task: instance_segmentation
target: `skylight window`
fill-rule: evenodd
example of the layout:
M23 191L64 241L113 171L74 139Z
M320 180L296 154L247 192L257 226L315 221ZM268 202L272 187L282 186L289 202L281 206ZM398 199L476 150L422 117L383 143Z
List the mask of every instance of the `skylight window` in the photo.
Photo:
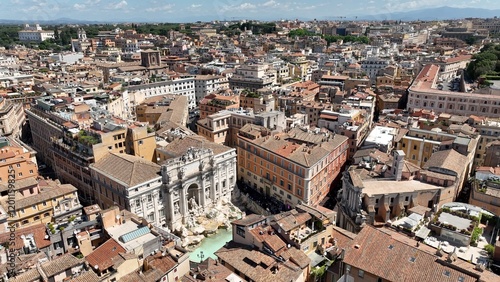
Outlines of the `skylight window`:
M391 250L394 248L394 245L391 244L391 246L390 244L388 248Z
M449 277L450 277L450 273L451 275L450 271L446 270L445 270L443 274L444 276Z
M414 262L416 261L416 258L414 257L410 257L409 261L413 263Z

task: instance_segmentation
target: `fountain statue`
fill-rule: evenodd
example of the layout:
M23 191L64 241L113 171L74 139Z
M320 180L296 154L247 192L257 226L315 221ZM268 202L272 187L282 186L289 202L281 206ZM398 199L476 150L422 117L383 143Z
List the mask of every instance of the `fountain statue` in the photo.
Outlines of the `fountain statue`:
M190 198L189 201L190 208L191 210L195 210L199 209L199 207L194 196Z

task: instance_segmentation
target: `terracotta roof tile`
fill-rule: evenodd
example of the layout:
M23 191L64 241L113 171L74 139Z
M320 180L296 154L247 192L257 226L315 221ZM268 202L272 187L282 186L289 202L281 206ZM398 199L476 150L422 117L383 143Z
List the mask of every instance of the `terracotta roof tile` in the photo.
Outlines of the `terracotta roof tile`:
M9 279L9 282L30 282L41 281L42 277L39 272L36 268L32 268L34 269L29 269L29 270L21 274L20 274L13 278Z
M477 281L474 277L458 270L447 266L439 261L437 257L419 249L396 240L389 235L371 226L365 226L352 242L345 249L344 263L348 264L376 276L380 277L384 280L393 281L422 282L427 281L431 282L438 281L459 281L459 277L462 277L460 281L468 282ZM382 259L373 259L375 258L384 258Z
M125 154L108 153L106 156L90 166L93 169L101 173L106 174L120 181L125 185L132 187L156 178L160 176L160 166L152 162L136 156Z
M285 262L279 262L272 257L259 251L253 250L246 246L238 245L229 243L226 247L219 249L215 254L227 264L231 266L245 276L250 280L258 282L279 281L287 282L290 281L295 281L303 274L303 269L291 259ZM307 260L307 265L310 263Z
M227 151L232 150L232 148L212 142L211 142L200 136L188 136L176 139L160 150L167 152L166 153L173 157L179 157L185 154L190 147L210 149L213 151L214 155L218 155Z
M15 246L20 248L24 245L23 240L20 236L25 235L33 234L36 246L39 250L47 247L51 245L50 240L45 239L46 234L47 236L45 224L38 224L28 227L24 228L16 229L16 235ZM10 233L0 233L0 243L6 243L9 239Z
M163 256L161 255L163 254L159 253L155 255L147 258L146 258L148 261L150 266L162 272L163 273L167 273L173 268L177 265L177 264L170 255Z
M118 242L113 239L109 239L104 243L93 251L93 252L86 257L87 262L89 263L91 267L95 269L97 267L100 271L107 269L113 265L113 258L119 256L119 253L125 253L126 251Z
M434 167L437 168L442 168L450 170L457 173L459 175L465 170L464 166L467 162L467 158L456 151L452 149L449 150L439 151L432 154L428 161L427 161L423 167L425 169L429 169Z
M99 282L100 280L96 273L91 270L87 270L89 271L84 272L78 276L68 281L73 282Z
M83 265L85 260L83 258L79 259L75 257L71 254L67 253L51 261L42 264L41 266L45 274L49 277L53 276L60 273L70 269L73 267L80 265Z

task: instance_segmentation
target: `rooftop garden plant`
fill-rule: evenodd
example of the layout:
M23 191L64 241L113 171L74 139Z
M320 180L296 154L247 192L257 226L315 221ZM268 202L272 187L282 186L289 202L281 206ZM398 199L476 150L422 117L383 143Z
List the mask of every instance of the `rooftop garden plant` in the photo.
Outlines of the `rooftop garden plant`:
M78 140L82 143L88 145L94 145L99 143L99 139L96 137L91 135L85 131L84 130L80 130L80 131L78 134Z

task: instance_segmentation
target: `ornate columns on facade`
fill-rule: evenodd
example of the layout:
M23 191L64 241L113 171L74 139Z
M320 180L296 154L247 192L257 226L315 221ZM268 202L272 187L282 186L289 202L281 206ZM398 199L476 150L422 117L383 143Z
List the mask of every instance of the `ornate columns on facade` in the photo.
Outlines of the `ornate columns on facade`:
M210 188L210 197L212 200L213 202L216 198L216 187L218 180L216 180L217 171L217 167L214 167L212 171L211 172L211 182L212 184Z
M188 214L188 205L186 197L187 189L187 187L183 187L182 183L179 187L179 198L180 208L180 212L183 217Z
M156 191L152 193L153 206L154 210L155 221L157 225L161 225L160 223L160 219L161 217L158 212L158 206L159 196L158 191Z
M229 185L232 185L229 182L229 166L230 164L226 162L223 167L225 173L223 182L224 180L226 185L225 187L222 187L221 192L222 195L226 194L227 190L229 189Z
M165 215L167 224L173 221L175 217L175 211L174 204L171 191L168 191L168 189L164 189L166 190L164 203L165 211Z
M199 199L200 203L199 203L204 209L206 201L205 184L205 175L204 177L203 172L202 170L200 174L201 180L201 187L199 187L199 192L200 194Z
M147 218L147 213L146 215L147 210L147 206L146 202L147 200L145 196L143 195L140 197L142 210L143 218Z

